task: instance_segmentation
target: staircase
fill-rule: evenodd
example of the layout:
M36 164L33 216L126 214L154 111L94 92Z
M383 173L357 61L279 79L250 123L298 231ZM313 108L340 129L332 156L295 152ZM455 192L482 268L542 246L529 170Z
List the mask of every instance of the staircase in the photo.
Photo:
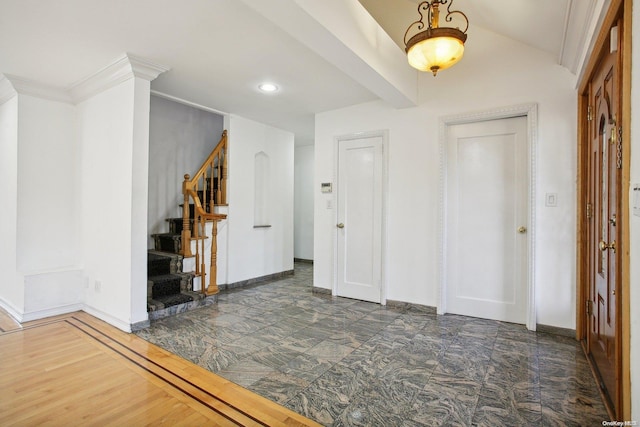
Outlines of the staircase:
M205 305L207 304L204 294L193 291L193 281L194 273L182 273L182 264L183 258L180 254L150 250L148 256L147 309L149 313L150 320L154 320Z
M219 143L193 178L186 174L183 186L183 218L168 218L169 232L152 235L154 242L154 250L148 250L148 274L147 307L150 321L216 302L213 295L217 294L217 222L225 219L226 215L217 213L217 206L226 205L226 152L227 142L225 130ZM199 291L194 290L194 283Z

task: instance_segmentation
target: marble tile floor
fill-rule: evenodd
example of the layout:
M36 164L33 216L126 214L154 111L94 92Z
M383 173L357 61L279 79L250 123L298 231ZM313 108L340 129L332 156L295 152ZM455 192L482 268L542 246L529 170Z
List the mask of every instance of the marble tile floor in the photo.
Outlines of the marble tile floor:
M220 294L216 304L155 321L150 328L136 332L139 336L326 426L600 426L608 417L586 359L577 341L560 336L529 332L521 325L453 315L438 316L430 310L421 310L414 307L394 308L312 292L312 268L310 264L296 263L294 276Z

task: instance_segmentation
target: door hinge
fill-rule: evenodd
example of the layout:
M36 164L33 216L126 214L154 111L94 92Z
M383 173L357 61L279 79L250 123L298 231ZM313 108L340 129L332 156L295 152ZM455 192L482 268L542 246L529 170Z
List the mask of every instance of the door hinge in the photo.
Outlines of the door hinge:
M591 203L587 203L586 206L586 215L587 219L591 219L592 217L592 205Z
M586 301L586 307L587 315L590 316L592 315L592 309L593 305L591 300L590 299Z
M592 113L592 108L589 104L587 114L587 119L588 121L592 121L593 118Z

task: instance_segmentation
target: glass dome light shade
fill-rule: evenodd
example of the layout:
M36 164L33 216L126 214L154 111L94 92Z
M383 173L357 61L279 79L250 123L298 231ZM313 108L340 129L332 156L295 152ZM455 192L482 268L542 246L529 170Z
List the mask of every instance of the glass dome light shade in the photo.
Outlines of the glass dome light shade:
M464 51L464 43L467 35L454 28L432 28L417 34L408 41L406 51L409 64L413 67L421 71L431 71L434 75L440 70L448 68L456 63L462 58Z

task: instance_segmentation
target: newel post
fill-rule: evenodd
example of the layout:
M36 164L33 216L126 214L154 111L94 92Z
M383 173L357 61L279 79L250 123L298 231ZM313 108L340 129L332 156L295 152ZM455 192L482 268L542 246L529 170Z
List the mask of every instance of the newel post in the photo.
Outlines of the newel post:
M190 183L190 175L185 173L182 189L184 198L183 207L183 227L181 235L182 255L185 257L190 257L194 255L191 252L191 240L190 217L190 202L189 195L188 191Z
M213 219L212 224L212 235L211 248L210 271L210 280L209 285L205 294L210 295L217 294L219 291L217 284L217 225L218 221Z

